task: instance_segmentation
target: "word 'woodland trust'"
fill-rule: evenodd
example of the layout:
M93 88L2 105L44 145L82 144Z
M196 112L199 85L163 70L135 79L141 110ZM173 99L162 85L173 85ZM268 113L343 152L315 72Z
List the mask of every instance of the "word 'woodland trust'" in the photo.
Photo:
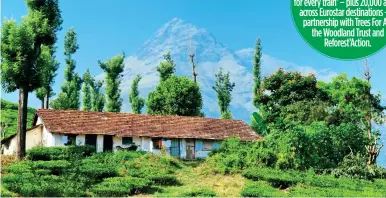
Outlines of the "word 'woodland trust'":
M292 0L292 10L295 24L302 35L313 47L320 51L329 50L324 48L338 49L357 48L367 50L374 48L373 53L377 51L386 44L385 37L386 18L384 16L386 12L386 0ZM330 53L338 53L336 50Z

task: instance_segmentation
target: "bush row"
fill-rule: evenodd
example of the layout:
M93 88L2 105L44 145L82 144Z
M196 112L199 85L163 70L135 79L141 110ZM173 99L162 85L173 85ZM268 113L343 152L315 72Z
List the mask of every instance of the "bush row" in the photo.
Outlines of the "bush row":
M286 196L286 194L280 191L280 190L273 187L267 182L265 181L260 181L256 182L252 182L246 183L244 188L243 188L241 192L241 196L246 197L279 197Z
M81 183L75 182L66 178L61 177L53 175L45 175L39 176L32 173L24 173L22 174L8 174L2 178L2 185L8 190L19 194L26 197L46 197L79 196L84 196L85 189Z
M128 196L144 191L150 188L152 184L167 185L173 185L180 184L174 174L177 169L181 168L180 162L173 158L166 156L156 156L152 154L146 154L142 152L125 151L121 151L114 153L93 153L94 148L86 146L78 147L74 146L72 147L58 147L34 148L28 151L28 160L15 163L4 169L7 174L3 177L2 181L6 190L16 193L21 196L29 196L33 197L38 196L113 196L117 197Z
M143 192L148 188L149 188L151 183L149 180L141 178L129 177L110 177L112 178L107 178L103 180L104 181L94 186L90 189L94 196L101 197L125 197L142 192Z
M202 189L197 189L191 190L187 192L182 193L182 194L178 196L180 197L215 197L216 195L217 194L213 191L209 189L204 188Z
M243 171L243 176L249 179L256 181L264 181L269 183L272 187L276 187L284 189L293 186L289 189L293 189L295 185L296 186L303 185L315 188L344 189L348 191L366 191L376 189L378 189L376 194L380 192L386 193L386 180L375 180L374 182L366 180L343 178L336 178L330 175L317 175L312 172L285 171L277 170L279 169L257 168L251 168ZM294 188L298 191L304 192L299 188ZM250 186L248 192L254 187ZM256 183L252 184L256 186ZM330 192L333 193L333 190Z
M27 151L27 158L32 161L36 161L40 160L44 161L55 160L69 160L73 159L75 160L83 158L89 156L94 152L95 152L95 147L91 146L68 146L64 147L35 147Z
M146 154L133 161L127 161L125 165L125 169L124 174L135 177L145 178L151 180L154 184L167 185L175 185L179 184L178 180L174 174L177 169L181 168L181 164L176 159L166 156L156 156L152 154Z

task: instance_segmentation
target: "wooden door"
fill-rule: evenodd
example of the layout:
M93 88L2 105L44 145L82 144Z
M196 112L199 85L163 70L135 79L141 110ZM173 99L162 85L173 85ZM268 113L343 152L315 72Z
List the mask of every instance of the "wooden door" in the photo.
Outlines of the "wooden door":
M191 160L195 159L195 143L194 139L187 139L186 142L186 156L187 160Z
M103 152L112 152L113 150L113 136L109 135L104 135L103 144Z
M170 152L171 156L174 156L179 158L180 156L180 143L179 139L172 139L171 142Z

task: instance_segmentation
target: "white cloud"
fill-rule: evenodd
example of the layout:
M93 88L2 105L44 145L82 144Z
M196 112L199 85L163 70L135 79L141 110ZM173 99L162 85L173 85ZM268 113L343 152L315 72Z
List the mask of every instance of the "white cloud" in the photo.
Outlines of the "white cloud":
M236 55L245 60L252 60L253 54L254 56L255 49L251 48L244 48L246 49L242 49L235 52Z

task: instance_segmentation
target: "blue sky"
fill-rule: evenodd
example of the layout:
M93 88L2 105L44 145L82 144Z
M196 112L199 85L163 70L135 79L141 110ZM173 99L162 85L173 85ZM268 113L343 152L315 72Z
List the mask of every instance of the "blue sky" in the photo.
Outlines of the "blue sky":
M90 67L92 75L96 75L102 72L98 65L96 60L104 60L117 54L124 50L128 56L132 54L165 23L176 17L187 21L195 25L206 29L229 48L234 51L253 47L257 36L262 39L264 53L281 60L299 65L308 66L318 69L328 68L338 73L343 72L347 73L351 76L360 76L360 67L365 61L341 61L328 58L314 50L304 41L298 33L292 21L290 10L290 1L267 1L245 0L241 1L205 0L186 0L182 1L176 0L155 1L143 0L116 0L112 1L100 0L60 0L60 6L64 22L58 36L58 43L57 58L61 63L54 87L55 93L59 92L63 77L64 68L63 43L64 34L67 29L74 26L77 33L80 47L74 57L77 62L77 71L82 75L86 69ZM382 50L375 55L370 57L369 61L373 69L373 88L383 94L384 102L386 99L386 88L385 83L386 65L385 56L386 50ZM27 9L23 0L2 0L1 11L2 20L12 18L19 21L21 17L27 14ZM1 98L17 102L17 93L2 93ZM29 105L35 107L39 107L40 103L34 96L34 94L30 94Z
M60 5L64 21L62 30L59 34L57 57L62 64L54 88L58 91L62 81L64 68L63 45L64 32L73 25L77 31L80 48L75 56L77 63L77 71L81 74L89 67L94 75L101 73L97 60L104 60L117 54L123 50L129 55L133 53L161 26L173 18L177 17L208 30L220 41L234 51L246 48L253 47L256 37L261 37L263 44L263 51L271 56L300 65L305 65L317 68L329 68L336 72L345 72L351 75L359 76L359 68L363 61L339 61L324 56L314 50L301 38L292 22L289 1L283 1L279 4L275 1L265 1L245 0L241 3L237 1L229 1L213 0L209 1L199 0L186 0L182 1L174 0L163 1L127 0L104 1L100 0L84 0L80 1L70 0L61 0ZM385 81L383 77L386 73L385 49L370 58L370 62L373 66L373 84L375 89L386 95ZM28 12L23 0L2 0L2 18L12 18L19 20ZM2 93L2 97L16 101L15 94L6 94ZM36 107L40 104L31 97L31 105Z

